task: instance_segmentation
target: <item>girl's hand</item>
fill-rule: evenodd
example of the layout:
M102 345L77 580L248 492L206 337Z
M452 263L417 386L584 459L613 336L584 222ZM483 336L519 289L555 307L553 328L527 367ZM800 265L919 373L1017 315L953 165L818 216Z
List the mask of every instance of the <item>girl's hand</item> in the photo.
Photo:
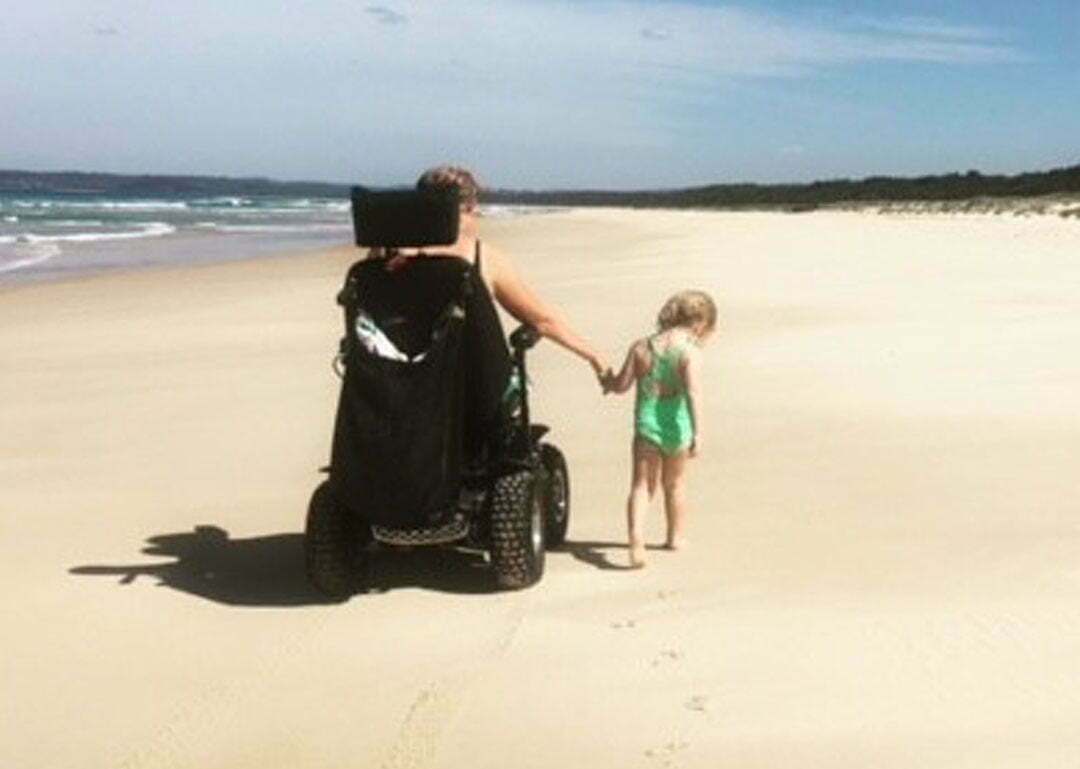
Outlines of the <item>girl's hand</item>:
M611 368L608 368L598 375L598 380L604 395L612 391L615 377L614 373Z
M695 436L689 448L689 457L694 458L698 457L700 455L702 447L702 439L700 435L695 435Z
M613 370L608 369L601 381L605 393L612 392L619 394L626 392L631 386L638 375L644 370L643 364L640 359L641 355L642 344L639 340L630 346L620 372L616 374Z

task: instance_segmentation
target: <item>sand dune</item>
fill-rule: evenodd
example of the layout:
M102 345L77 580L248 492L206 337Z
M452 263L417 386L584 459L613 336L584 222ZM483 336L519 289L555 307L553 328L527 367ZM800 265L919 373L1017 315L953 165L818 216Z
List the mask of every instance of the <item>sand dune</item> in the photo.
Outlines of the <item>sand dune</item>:
M382 590L339 605L322 605L304 583L299 556L304 510L328 451L337 384L329 366L341 325L333 299L353 249L174 270L148 270L0 289L0 479L3 531L5 712L0 763L13 767L627 767L818 767L1065 768L1080 764L1080 618L1080 542L1074 468L1080 437L1075 395L1080 388L1080 223L1061 217L874 216L850 211L801 214L578 211L485 222L486 237L516 256L524 274L615 362L670 292L690 286L711 291L721 306L722 328L707 352L710 428L706 452L691 468L690 550L651 552L647 570L626 572L622 508L628 469L630 399L601 398L585 365L546 345L534 355L535 408L569 458L574 492L570 544L550 556L544 582L522 593L491 593L477 557L450 551L384 555L373 576ZM651 541L663 536L659 511L651 518Z
M1059 193L1039 196L1010 197L1006 196L991 196L951 200L869 201L858 201L850 203L830 204L824 207L829 209L868 212L873 211L884 214L940 214L1034 216L1059 216L1063 218L1080 218L1080 196L1073 193Z

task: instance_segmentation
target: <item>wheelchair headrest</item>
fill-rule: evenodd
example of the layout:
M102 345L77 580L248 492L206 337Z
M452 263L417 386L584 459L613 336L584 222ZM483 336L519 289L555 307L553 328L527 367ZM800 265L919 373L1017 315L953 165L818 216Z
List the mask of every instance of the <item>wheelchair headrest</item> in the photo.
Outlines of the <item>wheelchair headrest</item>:
M452 188L441 189L374 191L358 186L351 189L352 213L356 244L360 246L413 247L454 244L458 238L460 209L458 191Z

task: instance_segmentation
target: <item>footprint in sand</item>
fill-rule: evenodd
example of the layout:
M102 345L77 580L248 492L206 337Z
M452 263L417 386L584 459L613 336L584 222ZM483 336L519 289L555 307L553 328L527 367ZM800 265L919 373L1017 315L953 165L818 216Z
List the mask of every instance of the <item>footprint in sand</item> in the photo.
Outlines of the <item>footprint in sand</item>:
M627 620L616 621L611 623L610 627L614 629L632 629L636 627L636 620L632 619L625 619Z
M671 741L661 747L648 749L644 751L644 755L648 758L664 767L669 767L673 766L678 753L689 747L689 743L685 741Z
M707 711L708 707L708 698L703 695L694 695L684 703L684 707L690 710L703 713Z
M684 653L680 651L672 649L667 649L662 651L652 660L651 665L653 667L658 667L660 664L670 662L677 662L684 658Z

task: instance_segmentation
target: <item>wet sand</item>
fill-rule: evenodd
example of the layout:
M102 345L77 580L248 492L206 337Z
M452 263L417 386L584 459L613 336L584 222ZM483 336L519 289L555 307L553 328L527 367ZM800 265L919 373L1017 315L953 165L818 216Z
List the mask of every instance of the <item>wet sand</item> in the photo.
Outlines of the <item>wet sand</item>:
M301 561L302 517L328 453L338 384L329 367L342 323L333 300L353 248L183 269L153 269L0 289L0 458L5 710L0 763L14 767L554 767L1010 767L1075 767L1080 761L1080 603L1080 525L1076 513L1080 372L1080 223L1056 217L568 211L484 223L484 236L514 256L528 280L617 364L632 337L646 333L663 298L684 287L708 289L721 305L722 329L707 350L708 430L705 452L690 468L689 550L650 550L647 569L627 572L623 508L628 473L630 398L601 397L585 364L546 344L532 358L536 414L569 458L573 496L569 545L549 555L545 580L528 591L493 594L479 558L450 550L382 554L372 576L380 591L326 606L304 584ZM662 514L650 515L650 542L663 541Z

